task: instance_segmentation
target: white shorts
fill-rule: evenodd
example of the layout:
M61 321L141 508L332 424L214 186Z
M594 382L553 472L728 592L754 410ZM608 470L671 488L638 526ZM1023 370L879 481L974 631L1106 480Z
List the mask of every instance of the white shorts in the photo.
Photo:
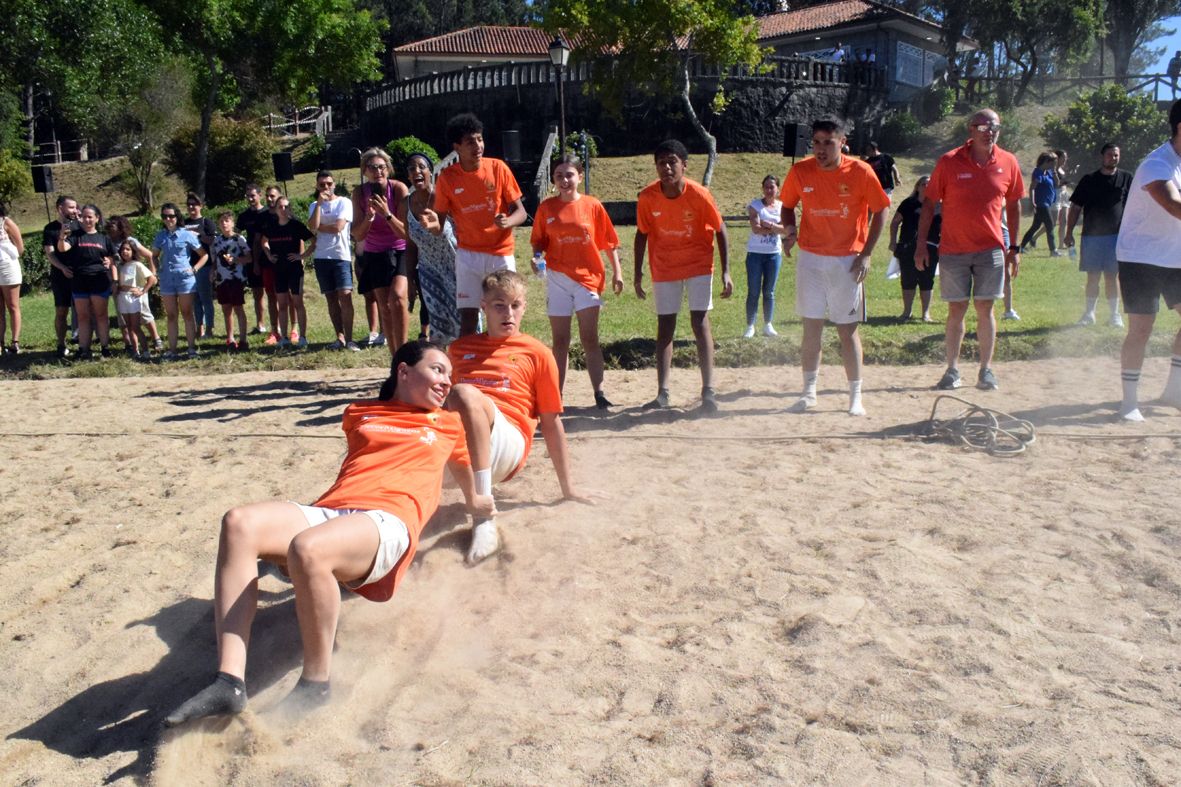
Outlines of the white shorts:
M600 308L602 302L599 294L574 281L568 276L557 271L549 270L546 277L547 289L547 315L553 317L570 317L575 313L590 308Z
M140 307L139 311L141 316L141 321L147 323L151 323L155 322L154 316L151 310L148 293L144 292L140 297Z
M680 280L652 283L657 315L675 315L680 311L683 295L687 289L689 310L699 312L712 310L712 289L713 277L711 273Z
M864 305L862 285L857 283L850 269L856 255L838 256L823 256L799 249L796 266L796 312L799 317L810 319L827 319L836 324L847 324L861 321L864 316Z
M493 483L501 482L510 476L521 464L525 458L526 437L497 409L491 432L491 456L490 469Z
M115 297L116 305L118 313L122 315L136 314L140 314L142 306L141 301L141 296L135 296L127 292L118 292Z
M496 255L457 248L455 255L456 297L457 308L479 308L482 297L482 284L485 277L489 274L499 270L516 270L515 257L511 255Z
M390 513L379 510L335 509L292 503L302 510L311 528L335 518L356 513L365 514L373 520L377 527L379 535L379 544L372 569L364 579L343 584L351 590L376 582L391 572L409 548L410 541L407 527L403 521Z

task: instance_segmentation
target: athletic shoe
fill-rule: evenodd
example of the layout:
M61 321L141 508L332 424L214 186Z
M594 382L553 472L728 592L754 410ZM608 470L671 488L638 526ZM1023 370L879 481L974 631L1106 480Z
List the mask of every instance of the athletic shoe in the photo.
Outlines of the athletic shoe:
M997 390L999 386L997 379L995 375L990 368L984 368L979 373L976 387L980 390Z
M10 354L15 355L19 355L21 351L20 347L19 342L14 341L9 347L7 351Z
M187 358L190 360L194 360L199 357L198 350L190 348L187 352Z
M254 330L253 328L252 333L259 335L263 335L268 333L267 327L263 325L258 325Z
M1051 257L1059 258L1068 256L1067 252L1060 249L1057 249L1051 252Z
M601 410L605 410L613 406L613 405L601 391L594 393L595 404L596 408Z
M225 348L226 352L233 352L237 350L237 345L235 341L227 338L225 344Z
M291 343L289 339L285 338L281 338L283 339L278 339L277 344L279 350L287 349L291 347ZM272 344L268 340L267 344Z
M345 343L338 339L326 346L326 349L332 351L339 351L345 349Z
M302 350L308 349L308 342L306 338L307 337L299 336L296 342L297 347Z
M105 346L100 348L101 357L105 358L109 358L113 357L113 354L109 347Z
M1020 321L1020 317L1018 313L1013 309L1007 309L1002 316L1002 319L1005 320Z
M164 352L161 357L161 360L167 362L172 362L178 360L178 356L176 352L170 350Z
M702 410L707 413L716 413L718 410L718 404L715 391L710 387L702 388Z
M1125 325L1124 321L1119 313L1113 313L1109 320L1108 325L1112 327L1124 327Z
M949 368L944 374L935 387L939 390L951 390L958 389L962 383L960 374L958 369Z
M1073 246L1068 249L1068 254L1070 259L1075 259L1077 255L1077 250Z
M378 346L378 339L381 334L374 332L370 332L364 344L365 347L371 347Z
M57 349L57 357L61 359L66 359L70 357L70 352L68 348L64 345L59 345Z
M277 333L272 332L267 335L267 337L263 343L267 346L273 346L280 343L280 339ZM287 341L284 338L283 342Z
M155 348L157 352L162 352L164 348L164 344L163 339L157 338L154 343Z
M93 356L91 350L87 348L88 349L80 349L77 354L77 359L84 361L92 360Z
M353 341L350 341L345 344L345 349L349 351L356 352L360 352L361 348Z
M754 337L755 331L755 326L753 323L748 325L742 337L748 339Z
M660 389L655 399L644 405L644 409L664 409L670 407L670 395L668 389Z
M1077 326L1087 326L1094 325L1096 321L1094 313L1087 312L1076 323Z
M371 338L369 346L372 347L381 347L386 345L386 337L381 333L377 333L375 338ZM371 337L375 336L371 334Z
M239 339L236 346L236 352L240 353L245 352L249 350L249 341L244 337Z
M763 335L768 337L772 337L779 336L777 332L774 328L771 322L767 322L763 328Z

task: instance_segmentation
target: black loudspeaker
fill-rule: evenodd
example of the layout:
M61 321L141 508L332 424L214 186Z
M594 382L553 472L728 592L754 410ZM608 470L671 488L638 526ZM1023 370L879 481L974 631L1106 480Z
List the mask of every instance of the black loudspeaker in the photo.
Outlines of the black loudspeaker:
M810 125L795 123L786 123L784 129L784 137L783 156L788 157L804 157L810 153L811 137Z
M516 130L502 131L502 151L504 160L510 162L516 162L521 161L521 151L520 132Z
M275 177L277 181L285 182L294 180L294 176L292 156L291 152L277 152L272 154L272 158Z
M51 193L55 191L53 173L49 166L41 165L32 167L32 176L35 192L41 194Z

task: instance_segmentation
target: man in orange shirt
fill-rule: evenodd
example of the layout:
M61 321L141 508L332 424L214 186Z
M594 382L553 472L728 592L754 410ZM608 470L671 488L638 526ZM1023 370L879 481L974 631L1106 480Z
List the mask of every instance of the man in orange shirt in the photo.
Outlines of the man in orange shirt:
M965 144L943 155L936 164L927 187L916 239L915 266L923 271L928 263L927 239L936 204L942 202L942 230L939 248L940 295L948 305L945 345L947 369L936 387L943 391L961 387L958 359L964 334L969 299L975 300L980 363L976 387L982 390L997 390L998 382L990 366L995 345L996 325L993 302L1003 296L1006 266L1011 279L1017 278L1020 261L1019 246L1011 241L1005 251L1000 213L1006 211L1008 238L1018 239L1024 182L1015 156L997 146L1001 126L998 114L989 108L974 113L968 123L969 139Z
M441 235L446 217L451 216L457 241L456 260L457 304L460 316L460 336L476 332L483 277L497 270L515 270L513 228L522 224L528 217L521 201L522 192L506 162L484 156L483 123L472 113L464 113L449 119L446 133L460 160L443 170L437 179L431 208L423 216L422 223L432 234Z
M567 442L560 416L563 409L556 364L551 350L531 336L520 333L520 324L526 305L526 283L515 271L501 270L486 276L482 286L487 332L459 337L449 347L453 387L445 407L460 414L464 425L477 496L491 496L493 483L509 479L524 467L538 422L565 500L591 501L574 489L570 479ZM495 518L473 514L473 536L467 559L472 565L494 553L500 547ZM484 501L482 497L475 501L472 507Z
M841 153L848 136L842 121L825 118L812 123L812 156L795 164L787 174L781 193L785 253L797 242L800 248L796 270L796 309L804 324L801 355L804 384L802 397L792 406L791 412L803 412L816 406L816 392L821 355L823 327L826 315L837 327L849 389L849 415L860 416L866 414L861 400L862 350L857 326L864 317L863 285L890 201L871 165ZM795 206L801 207L801 221L797 232Z
M639 193L637 203L637 229L634 245L634 287L638 298L647 298L642 283L645 252L651 250L652 285L658 319L656 346L658 395L647 407L666 408L670 402L668 382L677 317L686 290L702 379L702 410L707 413L717 412L718 406L712 383L713 361L713 340L708 314L712 307L713 252L715 237L722 270L722 298L730 298L733 287L729 271L728 238L722 218L708 189L685 177L688 151L679 140L668 140L657 146L654 155L658 179Z

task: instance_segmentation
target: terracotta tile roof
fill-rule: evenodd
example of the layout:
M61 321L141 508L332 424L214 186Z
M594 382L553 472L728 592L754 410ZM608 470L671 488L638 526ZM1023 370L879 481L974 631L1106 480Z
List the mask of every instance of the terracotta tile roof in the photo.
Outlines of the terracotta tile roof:
M394 50L394 54L429 54L506 56L521 55L547 57L552 38L543 31L535 28L515 26L478 26L464 29L400 46Z
M824 30L845 24L892 16L907 18L926 24L930 23L894 8L889 8L864 0L835 0L837 1L795 10L776 13L758 18L760 40Z

